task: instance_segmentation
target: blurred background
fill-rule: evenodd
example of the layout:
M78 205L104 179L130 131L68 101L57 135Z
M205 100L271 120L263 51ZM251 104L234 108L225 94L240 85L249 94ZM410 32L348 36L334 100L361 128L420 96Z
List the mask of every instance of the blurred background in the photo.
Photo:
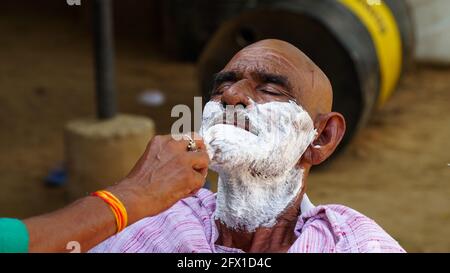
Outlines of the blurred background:
M296 0L284 1L254 0L155 0L77 1L55 0L29 1L3 0L0 11L0 216L22 218L55 210L88 192L115 182L132 166L152 135L170 133L171 125L179 118L170 116L173 106L183 104L193 107L195 96L208 96L212 73L218 72L235 52L248 44L264 38L279 38L289 41L300 48L318 64L331 79L335 94L334 109L345 114L349 127L344 142L337 155L320 167L313 170L308 183L308 194L314 204L340 203L353 208L374 219L409 252L450 252L450 115L450 0L377 1L373 0ZM210 188L215 191L215 174L209 174ZM113 20L101 15L109 5ZM107 35L109 26L113 35L97 39L105 30ZM101 116L100 107L105 107L111 115ZM111 55L101 56L105 49L111 49Z

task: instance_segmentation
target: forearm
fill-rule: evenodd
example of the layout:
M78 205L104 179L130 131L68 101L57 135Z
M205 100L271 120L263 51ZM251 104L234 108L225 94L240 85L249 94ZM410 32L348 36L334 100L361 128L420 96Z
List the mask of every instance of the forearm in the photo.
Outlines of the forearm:
M24 220L28 230L29 236L29 252L68 252L67 244L72 241L79 242L82 252L88 251L91 248L115 233L116 227L114 216L107 204L103 202L100 198L89 196L78 200L69 206L54 212L40 216L34 217Z
M106 189L116 197L119 201L110 202L108 195L103 195L99 197L85 197L62 209L52 213L23 220L27 228L29 237L29 252L67 252L68 243L73 242L79 243L81 252L87 251L117 232L116 215L119 223L119 228L124 227L124 219L128 218L127 224L130 225L144 217L154 216L169 208L178 201L188 196L194 191L202 187L205 181L203 173L207 171L209 160L204 144L201 140L194 140L199 149L197 152L188 152L186 147L189 143L185 140L177 141L170 135L165 136L155 136L147 146L146 150L128 176L119 183ZM114 209L114 213L106 202L110 203ZM123 217L125 209L127 217Z

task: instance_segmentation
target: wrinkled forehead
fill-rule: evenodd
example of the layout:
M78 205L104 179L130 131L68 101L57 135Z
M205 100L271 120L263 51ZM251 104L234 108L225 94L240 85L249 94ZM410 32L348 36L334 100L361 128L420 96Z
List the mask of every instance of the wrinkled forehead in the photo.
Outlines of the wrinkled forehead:
M265 71L270 73L283 75L287 77L291 77L295 78L295 73L298 72L298 64L295 63L295 59L284 52L266 47L260 47L256 48L246 48L237 53L228 63L222 71L234 70L243 73L255 71Z

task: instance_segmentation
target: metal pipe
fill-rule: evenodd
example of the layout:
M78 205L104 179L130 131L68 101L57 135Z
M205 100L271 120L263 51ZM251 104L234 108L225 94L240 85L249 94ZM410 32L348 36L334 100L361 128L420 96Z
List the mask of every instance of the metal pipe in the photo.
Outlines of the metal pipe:
M112 4L112 0L93 0L93 26L95 61L96 94L97 116L100 119L106 119L114 117L117 113L116 90L114 79L115 78L114 59L114 49Z

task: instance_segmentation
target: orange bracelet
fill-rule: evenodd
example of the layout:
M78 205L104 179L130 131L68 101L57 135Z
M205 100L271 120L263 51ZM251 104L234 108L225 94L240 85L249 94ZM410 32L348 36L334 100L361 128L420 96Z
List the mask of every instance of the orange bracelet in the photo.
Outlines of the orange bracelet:
M127 225L128 219L127 212L124 205L123 205L121 201L110 192L103 190L99 191L97 191L91 194L92 196L96 196L100 198L109 205L114 215L116 220L117 232L118 233L124 229Z

